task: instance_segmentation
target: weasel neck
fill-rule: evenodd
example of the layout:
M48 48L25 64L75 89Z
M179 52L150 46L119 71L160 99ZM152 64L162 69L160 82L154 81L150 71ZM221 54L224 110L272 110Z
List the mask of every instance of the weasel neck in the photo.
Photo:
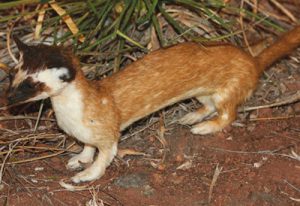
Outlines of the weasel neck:
M84 111L85 107L83 101L84 96L83 92L77 82L73 82L68 84L60 94L56 96L50 97L57 121L59 127L65 131L68 134L78 139L83 142L88 142L88 140L91 136L91 131L84 126Z
M74 105L75 105L82 102L82 96L81 91L76 87L78 87L75 83L71 83L65 87L61 93L55 96L51 97L51 103L52 101L54 111L55 111L61 107L64 108L74 108L75 110Z
M69 122L68 120L74 119L73 120L73 121L77 121L77 123L81 123L83 119L84 104L83 102L84 98L84 94L88 93L87 88L88 90L88 83L83 74L78 72L76 78L65 87L60 93L56 95L51 97L51 100L54 111L59 125L61 125L63 120L63 122Z
M85 92L89 93L87 92L89 91L83 91L89 87L87 85L88 83L83 74L78 72L76 78L65 87L60 93L56 95L51 97L51 103L52 101L54 111L55 111L61 108L63 110L67 108L72 109L77 109L79 108L74 105L79 105L83 106L82 103L83 97Z

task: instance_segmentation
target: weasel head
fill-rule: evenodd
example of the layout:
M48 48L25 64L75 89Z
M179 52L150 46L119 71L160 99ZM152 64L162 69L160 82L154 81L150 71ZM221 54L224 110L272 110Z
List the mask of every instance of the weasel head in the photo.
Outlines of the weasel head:
M34 101L48 98L60 94L66 86L74 80L77 72L78 62L71 51L57 46L39 45L31 46L27 45L16 38L14 38L20 53L19 62L11 72L10 75L10 85L8 93L8 98L9 104Z

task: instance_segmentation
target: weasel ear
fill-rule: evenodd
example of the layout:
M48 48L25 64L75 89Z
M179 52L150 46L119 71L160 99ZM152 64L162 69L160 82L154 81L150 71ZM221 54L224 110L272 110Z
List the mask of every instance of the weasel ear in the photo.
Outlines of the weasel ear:
M24 43L18 38L15 36L13 36L13 38L16 44L18 49L19 49L20 52L24 52L28 50L29 48L29 46Z

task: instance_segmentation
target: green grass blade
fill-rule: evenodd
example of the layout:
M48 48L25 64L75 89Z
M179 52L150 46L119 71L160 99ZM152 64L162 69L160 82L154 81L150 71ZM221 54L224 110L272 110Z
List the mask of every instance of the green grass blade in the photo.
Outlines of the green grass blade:
M9 9L13 8L14 7L21 6L19 5L35 4L40 3L40 1L38 0L23 0L19 1L15 1L4 3L0 3L0 10Z
M135 45L144 50L146 50L146 48L144 47L139 43L135 41L123 33L119 30L118 31L117 29L116 34L125 39L131 43Z

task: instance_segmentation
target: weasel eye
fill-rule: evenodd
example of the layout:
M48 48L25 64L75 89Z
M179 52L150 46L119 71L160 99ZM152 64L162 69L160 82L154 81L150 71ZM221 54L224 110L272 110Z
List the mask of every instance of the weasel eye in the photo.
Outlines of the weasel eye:
M70 79L70 75L68 74L62 74L64 75L59 76L59 80L60 79L64 82L68 82Z
M10 69L9 74L9 75L14 76L16 75L14 74L16 74L18 70L14 68L12 69Z
M12 81L17 72L17 69L10 69L9 73L8 74L9 80Z

